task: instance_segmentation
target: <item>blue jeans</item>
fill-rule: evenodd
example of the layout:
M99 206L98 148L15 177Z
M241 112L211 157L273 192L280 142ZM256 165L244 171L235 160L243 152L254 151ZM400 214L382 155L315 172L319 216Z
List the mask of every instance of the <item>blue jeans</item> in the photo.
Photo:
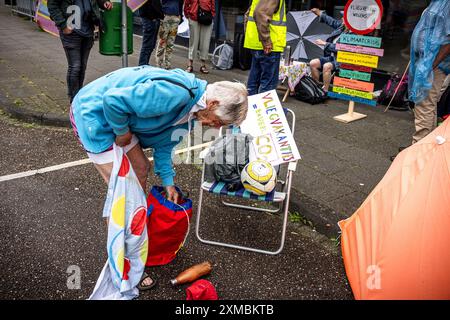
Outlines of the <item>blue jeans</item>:
M276 89L278 83L280 58L281 54L280 52L272 52L268 55L264 54L263 50L252 50L252 59L251 68L249 74L247 86L249 95L253 95L259 93Z
M151 20L147 18L141 17L142 21L143 35L142 44L139 61L139 65L148 65L150 60L151 55L156 45L157 36L160 24L160 19L155 19Z

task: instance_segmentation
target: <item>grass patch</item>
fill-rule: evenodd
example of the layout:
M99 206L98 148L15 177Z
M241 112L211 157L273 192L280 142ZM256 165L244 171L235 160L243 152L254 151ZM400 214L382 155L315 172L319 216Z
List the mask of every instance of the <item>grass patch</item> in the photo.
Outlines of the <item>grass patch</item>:
M20 106L18 107L23 106L23 101L20 99L15 99L14 101L14 105L18 106Z
M330 238L330 239L336 247L339 247L341 243L341 237L340 235L336 238Z
M296 212L290 212L289 215L289 221L295 223L301 223L312 228L314 228L313 222L307 219L307 218L303 216L298 212L294 211Z

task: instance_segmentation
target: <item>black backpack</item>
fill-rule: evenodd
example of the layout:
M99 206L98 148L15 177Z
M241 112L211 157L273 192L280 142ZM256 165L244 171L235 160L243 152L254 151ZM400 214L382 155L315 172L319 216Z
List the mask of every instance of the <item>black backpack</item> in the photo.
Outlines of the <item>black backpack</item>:
M295 88L295 98L302 101L312 104L312 105L324 102L327 97L325 92L320 86L312 77L308 76L303 76Z
M448 86L446 90L442 95L437 105L437 116L439 117L443 117L447 115L450 115L450 86Z
M238 133L234 134L225 134L214 141L210 147L209 151L205 158L205 181L211 182L218 181L226 182L226 187L228 191L235 191L242 188L241 179L241 173L245 166L249 161L250 143L251 145L252 136L242 133Z

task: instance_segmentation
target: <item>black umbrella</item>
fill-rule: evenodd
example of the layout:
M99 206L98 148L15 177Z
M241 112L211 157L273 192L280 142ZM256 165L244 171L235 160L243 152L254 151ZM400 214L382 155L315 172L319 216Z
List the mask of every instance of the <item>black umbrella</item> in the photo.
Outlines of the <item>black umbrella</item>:
M324 23L319 22L319 17L310 11L292 11L287 13L287 43L291 48L291 57L297 60L309 60L323 56L323 47L315 43L316 40L320 39L325 41L333 31L333 29Z

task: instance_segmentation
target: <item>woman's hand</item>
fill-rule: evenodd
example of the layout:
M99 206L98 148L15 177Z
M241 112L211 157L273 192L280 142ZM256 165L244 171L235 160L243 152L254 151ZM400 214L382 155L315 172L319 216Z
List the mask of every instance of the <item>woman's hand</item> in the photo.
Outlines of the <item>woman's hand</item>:
M322 15L321 14L321 10L317 8L311 8L313 9L309 10L318 16Z
M271 41L266 42L268 43L263 44L263 48L264 52L265 55L269 55L272 51L273 50L273 46Z
M132 138L132 134L129 130L128 132L122 135L120 135L116 136L115 142L117 146L124 147L129 144L130 144Z
M177 204L178 204L179 198L179 194L176 189L175 186L167 186L165 187L166 191L166 196L167 200L171 201Z
M63 34L68 35L72 33L73 31L74 30L67 26L62 30Z
M318 39L314 42L318 45L323 46L327 45L326 44L326 42L320 39Z
M109 10L111 10L113 7L113 3L109 1L108 1L104 3L104 9Z

